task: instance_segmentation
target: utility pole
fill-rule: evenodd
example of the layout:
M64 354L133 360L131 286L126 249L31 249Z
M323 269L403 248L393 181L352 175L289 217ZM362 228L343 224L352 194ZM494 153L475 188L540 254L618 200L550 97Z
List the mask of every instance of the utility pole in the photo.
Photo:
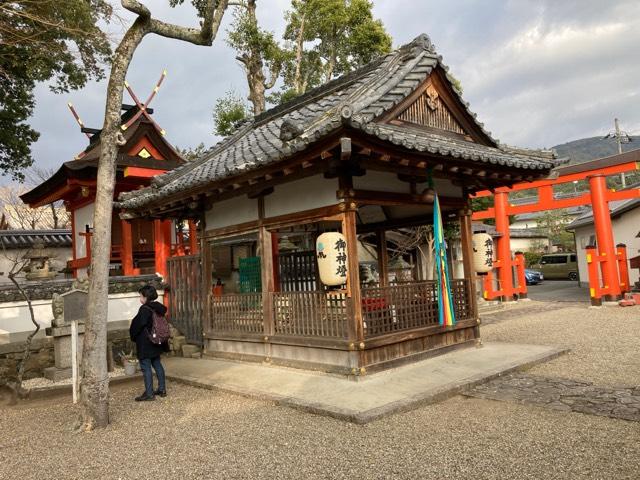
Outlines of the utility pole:
M605 139L615 138L617 143L618 150L618 154L622 154L622 143L628 143L632 141L632 139L628 133L620 130L619 126L619 122L618 118L614 118L614 125L615 129L613 132L609 132L604 138ZM625 173L621 173L621 185L623 189L626 188L626 182Z
M615 131L615 135L618 148L618 154L622 154L622 145L620 131L619 126L619 122L618 118L614 118Z

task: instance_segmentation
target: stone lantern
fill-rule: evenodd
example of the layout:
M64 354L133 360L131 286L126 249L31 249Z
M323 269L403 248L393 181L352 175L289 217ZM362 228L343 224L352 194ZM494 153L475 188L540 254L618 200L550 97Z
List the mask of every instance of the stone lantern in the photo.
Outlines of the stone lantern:
M24 255L24 258L29 260L29 263L25 270L27 272L25 276L27 280L46 280L55 277L56 273L50 271L49 256L49 252L44 247L44 243L40 241L36 241L33 245L33 248Z

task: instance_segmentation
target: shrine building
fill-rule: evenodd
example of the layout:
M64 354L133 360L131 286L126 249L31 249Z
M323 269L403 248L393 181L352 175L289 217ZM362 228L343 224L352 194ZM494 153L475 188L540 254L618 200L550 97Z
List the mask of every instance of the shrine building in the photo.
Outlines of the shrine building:
M201 157L153 179L146 188L121 190L119 208L133 222L165 222L174 218L201 222L201 254L169 259L168 277L173 321L211 356L284 365L357 376L477 343L480 335L474 281L470 196L475 192L545 178L557 163L552 152L519 149L499 144L477 119L452 83L446 67L426 34L353 72L258 115ZM429 266L429 233L434 226L434 201L437 195L448 240L454 324L445 326L439 322L440 290ZM317 240L324 233L342 234L335 272L345 275L341 285L327 285L318 266L327 248ZM450 245L459 244L457 253Z
M79 120L83 132L89 137L89 145L72 160L66 162L48 179L20 197L25 203L34 208L62 200L70 213L72 230L72 259L68 265L76 278L87 275L91 260L91 249L97 172L101 148L100 130L85 128ZM165 275L166 259L174 253L187 253L196 242L195 224L191 222L188 227L190 235L175 228L183 224L169 220L141 218L125 221L120 219L118 207L113 209L111 243L110 274L116 276L128 276L159 273ZM152 178L182 165L185 161L164 136L164 132L151 118L153 110L142 105L122 105L122 132L125 142L118 151L114 199L120 194L148 186ZM191 244L185 241L191 238Z

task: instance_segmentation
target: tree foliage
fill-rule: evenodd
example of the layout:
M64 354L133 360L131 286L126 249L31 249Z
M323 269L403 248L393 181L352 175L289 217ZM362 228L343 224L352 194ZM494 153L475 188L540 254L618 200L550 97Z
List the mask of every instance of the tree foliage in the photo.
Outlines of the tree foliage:
M387 33L381 21L373 18L371 0L292 0L291 10L286 13L287 24L284 37L287 42L287 51L284 75L285 90L294 90L298 95L309 89L318 86L369 62L375 58L391 51L391 38Z
M218 99L214 107L213 118L214 116L215 134L223 136L227 136L231 134L237 129L238 125L250 115L250 108L239 95L232 91L228 91L224 97Z
M538 228L548 236L552 243L552 245L561 247L563 251L573 251L575 248L575 244L574 235L570 232L566 231L566 227L571 219L567 214L565 210L551 210L543 213L538 219Z
M176 149L181 156L188 162L194 161L202 156L208 150L204 143L201 143L194 147L187 147L183 149L177 147Z
M89 79L99 79L103 77L102 65L109 60L111 50L107 36L96 24L101 21L108 22L112 14L112 8L106 0L20 0L0 3L0 168L3 175L9 174L18 181L24 178L22 170L33 163L30 145L37 140L39 135L27 122L35 107L34 90L37 82L52 81L50 88L54 92L59 93L83 87Z

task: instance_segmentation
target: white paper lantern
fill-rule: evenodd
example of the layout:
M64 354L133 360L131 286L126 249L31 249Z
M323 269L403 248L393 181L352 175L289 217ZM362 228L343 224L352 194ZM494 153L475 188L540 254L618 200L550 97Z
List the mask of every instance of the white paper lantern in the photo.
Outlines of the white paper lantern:
M336 286L345 284L347 280L348 262L348 255L346 241L344 235L338 232L327 232L320 235L316 241L316 254L320 279L323 284L330 286Z
M493 266L493 239L488 233L477 233L472 236L473 256L473 263L474 269L477 273L484 274L492 270Z

